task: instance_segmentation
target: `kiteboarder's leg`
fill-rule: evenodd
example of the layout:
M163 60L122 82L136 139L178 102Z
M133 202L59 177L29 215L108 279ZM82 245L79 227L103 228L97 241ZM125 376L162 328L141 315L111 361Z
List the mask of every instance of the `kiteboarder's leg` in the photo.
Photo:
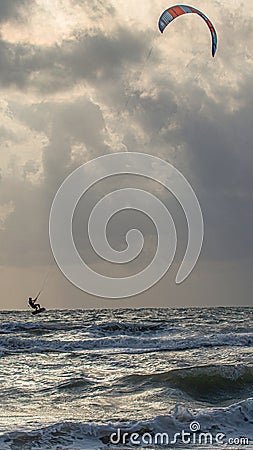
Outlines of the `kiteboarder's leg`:
M35 304L36 310L40 310L41 307L40 304L37 303Z

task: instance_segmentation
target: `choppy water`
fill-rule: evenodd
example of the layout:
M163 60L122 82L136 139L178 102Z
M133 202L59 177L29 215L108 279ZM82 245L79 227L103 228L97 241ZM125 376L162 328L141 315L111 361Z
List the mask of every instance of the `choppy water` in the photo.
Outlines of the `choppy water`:
M155 448L155 441L150 442L158 432L166 433L172 438L176 432L189 431L195 421L202 432L209 432L215 437L218 432L225 434L226 448L245 448L243 438L249 438L248 448L253 448L253 361L252 357L253 337L253 308L212 308L208 309L152 309L130 310L51 311L39 316L32 316L30 312L0 312L0 378L1 382L0 399L0 449L107 449L113 432L115 445L108 448L126 449L132 442L131 433L136 432L141 438L138 448ZM160 441L160 447L171 448L179 446L183 448L203 447L193 440L187 445L180 441L173 444ZM207 448L216 447L216 442L212 442ZM236 439L233 446L227 439ZM123 443L123 432L128 434ZM195 440L200 436L195 432ZM142 436L147 433L145 441Z

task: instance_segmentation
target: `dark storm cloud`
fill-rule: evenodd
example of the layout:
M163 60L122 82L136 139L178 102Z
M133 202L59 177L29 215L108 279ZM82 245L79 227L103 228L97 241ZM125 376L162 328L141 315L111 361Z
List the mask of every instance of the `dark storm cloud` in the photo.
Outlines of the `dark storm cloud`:
M55 52L51 49L48 50L28 44L13 44L0 39L0 84L4 87L16 87L19 89L27 88L33 84L31 76L38 71L44 71L50 67L53 67L55 63Z
M54 107L51 110L53 126L49 138L49 144L44 148L43 155L43 165L45 177L45 182L50 186L52 190L59 187L59 185L69 173L86 160L110 152L107 146L104 142L105 138L104 121L99 107L88 100L84 99L72 104L57 105L57 111ZM72 151L74 144L82 145L77 154L73 157Z
M62 102L58 103L44 102L34 105L20 108L18 104L12 105L12 110L15 116L27 126L31 129L44 135L47 140L47 144L42 147L44 183L49 191L53 192L70 172L79 165L89 159L109 152L109 148L105 142L106 138L106 133L105 124L102 113L98 105L85 98L81 98L73 102ZM74 146L78 147L73 155Z
M253 223L252 203L253 199L253 157L252 152L253 132L252 123L253 111L251 95L247 98L249 79L240 89L237 94L241 100L240 108L233 111L229 111L207 98L204 100L208 107L208 113L198 110L190 110L182 122L182 134L187 150L190 171L193 173L199 189L208 230L212 230L212 236L207 251L209 257L235 258L248 257L253 253L252 229Z
M180 77L176 79L174 70L156 70L161 62L158 45L147 68L138 76L150 47L150 34L119 28L110 36L98 31L94 36L81 34L74 38L48 48L31 45L0 43L0 83L3 87L16 86L26 94L30 89L46 97L55 93L68 91L80 82L92 87L96 102L84 97L76 101L70 99L60 103L47 101L27 107L22 104L10 104L14 117L32 130L44 135L46 143L42 143L38 153L42 155L42 176L36 185L29 180L38 171L38 161L28 160L22 167L23 178L10 180L3 177L1 182L0 203L14 201L15 210L6 221L6 229L0 233L1 245L1 262L25 264L42 262L44 255L44 243L48 242L47 233L50 204L59 185L71 171L89 159L116 150L108 147L107 118L99 104L103 104L109 109L113 106L115 134L121 137L128 151L142 151L160 156L173 163L190 181L201 203L204 215L206 233L201 261L235 261L245 267L245 260L251 256L253 248L251 233L253 222L252 205L253 181L253 160L252 153L253 131L252 123L253 111L252 77L248 70L243 48L245 38L249 46L250 27L248 19L238 17L232 33L233 17L229 16L228 25L224 24L222 39L223 43L219 48L216 60L206 64L203 55L192 63L192 74L186 67L178 68ZM90 13L100 17L111 12L98 1L90 9ZM121 220L114 227L112 244L123 244ZM149 70L151 87L157 90L155 94L139 82L147 75ZM74 3L89 9L90 2L73 0ZM135 75L135 83L131 83L131 70ZM129 220L124 220L125 228L132 225ZM238 79L231 88L231 78ZM198 75L200 83L194 79L193 73ZM169 48L167 65L170 69ZM86 240L82 250L86 254ZM120 113L115 119L116 107ZM7 137L6 130L2 129L3 136ZM238 54L234 45L238 41ZM168 198L163 194L166 204Z
M104 36L102 33L95 36L82 36L74 45L71 41L63 43L61 60L65 67L71 68L73 75L79 78L83 77L91 81L98 81L104 78L113 78L121 75L120 69L123 63L140 63L144 52L148 45L146 41L148 36L140 33L133 33L129 30L120 28L114 32L112 36Z
M1 182L0 203L4 204L13 201L15 206L14 211L7 219L5 229L0 232L0 238L1 252L0 263L6 264L25 265L30 263L41 264L46 258L45 243L48 243L48 220L51 203L57 190L67 175L86 160L108 152L107 146L104 142L105 138L104 121L99 107L87 99L83 98L71 103L45 103L21 108L13 103L11 107L13 115L31 129L45 135L48 141L47 145L38 150L42 151L43 176L37 184L30 181L29 176L38 173L38 162L32 160L26 161L22 169L22 177L4 177ZM14 174L16 168L16 162L14 158L12 162ZM78 145L78 150L73 154L74 145Z
M22 15L23 9L29 6L32 6L33 2L30 0L1 0L0 3L0 23L13 20L21 20L24 16Z
M202 257L211 260L241 260L251 258L253 251L252 231L253 223L252 203L253 199L253 158L252 151L253 133L252 120L253 114L252 75L245 70L237 84L231 87L229 75L215 83L215 100L205 89L188 77L178 82L168 76L165 82L160 79L158 84L161 91L156 97L142 96L142 92L137 92L133 101L129 102L129 113L135 124L139 124L145 135L144 143L136 140L135 129L127 129L124 136L124 141L130 151L137 149L158 155L176 164L177 168L188 178L200 200L204 215L206 232ZM212 80L203 74L202 78L213 86Z
M14 85L20 88L24 87L27 82L27 74L22 59L27 55L29 46L26 48L25 46L12 44L7 43L0 38L0 80L1 86L6 87Z
M126 64L135 64L141 62L146 49L148 48L147 37L145 34L134 34L127 30L120 29L112 36L105 36L101 33L94 36L80 36L75 40L63 41L61 46L56 45L49 48L45 48L27 44L11 44L0 40L0 84L5 87L15 85L19 88L25 88L34 87L43 93L55 92L73 87L75 83L81 80L96 84L103 83L104 80L116 80L125 75L122 71L122 67Z
M230 111L227 107L226 100L227 93L225 88L223 98L221 89L219 102L212 100L207 94L205 90L187 79L184 83L180 83L180 94L177 98L179 85L167 76L164 80L160 79L161 92L154 98L136 91L127 108L133 123L141 128L145 135L145 145L140 143L130 126L131 119L125 129L123 140L129 150L145 151L149 153L158 153L170 161L171 154L168 150L169 146L175 149L178 169L182 171L192 183L203 208L206 226L206 236L204 254L206 258L239 258L252 254L251 236L252 222L251 208L253 187L252 176L252 157L250 145L253 137L251 124L252 110L250 93L251 78L246 76L233 94L240 102L238 108ZM38 105L20 113L28 126L46 134L49 142L43 151L43 164L45 181L51 193L74 168L85 160L112 151L105 145L103 131L105 123L99 107L84 99L73 104L69 102L58 104L51 103ZM108 45L107 50L121 45L110 39L105 43L98 37L88 39L88 43L73 44L77 52L71 55L66 52L61 53L61 62L73 58L71 67L76 79L84 75L95 82L93 76L101 65L103 69L102 79L114 79L117 84L117 57L111 55L111 64L106 64L107 57L102 62L98 53L94 59L93 66L83 64L90 59L79 59L83 50L91 59L95 48L100 50L101 55L105 53L104 44ZM79 154L81 158L72 159L72 148L75 143L84 145ZM175 121L175 129L168 128ZM99 91L99 78L96 82ZM184 148L182 155L180 148Z

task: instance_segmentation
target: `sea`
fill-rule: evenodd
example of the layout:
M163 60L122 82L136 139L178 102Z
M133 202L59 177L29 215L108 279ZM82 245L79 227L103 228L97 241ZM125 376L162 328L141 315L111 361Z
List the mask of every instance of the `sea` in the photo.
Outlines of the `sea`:
M153 449L161 448L200 449L224 448L229 449L253 449L253 307L217 307L212 308L150 309L86 310L56 310L33 316L30 311L0 311L0 450L65 449Z

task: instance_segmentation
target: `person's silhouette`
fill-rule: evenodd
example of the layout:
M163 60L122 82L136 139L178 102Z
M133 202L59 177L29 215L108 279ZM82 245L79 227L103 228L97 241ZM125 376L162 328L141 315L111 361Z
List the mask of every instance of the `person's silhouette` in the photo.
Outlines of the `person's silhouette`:
M31 297L29 297L28 301L29 307L30 305L33 309L38 310L41 308L40 304L36 303L38 296L34 299Z

